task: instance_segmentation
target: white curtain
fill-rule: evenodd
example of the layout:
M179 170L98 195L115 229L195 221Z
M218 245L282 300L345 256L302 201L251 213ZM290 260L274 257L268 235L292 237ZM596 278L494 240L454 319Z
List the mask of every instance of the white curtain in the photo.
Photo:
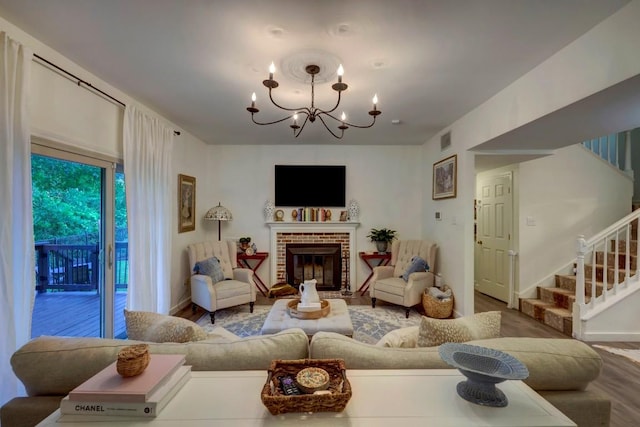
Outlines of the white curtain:
M30 339L35 283L35 264L31 192L31 157L30 136L27 103L32 52L7 36L5 32L0 32L0 249L0 327L3 331L0 336L0 406L23 392L23 387L12 371L9 360L11 355L22 345Z
M131 310L140 310L168 314L170 307L170 287L172 214L174 206L171 189L177 184L172 180L171 157L173 146L173 130L156 118L131 105L126 105L124 121L124 163L128 225L130 270L128 288L127 308Z

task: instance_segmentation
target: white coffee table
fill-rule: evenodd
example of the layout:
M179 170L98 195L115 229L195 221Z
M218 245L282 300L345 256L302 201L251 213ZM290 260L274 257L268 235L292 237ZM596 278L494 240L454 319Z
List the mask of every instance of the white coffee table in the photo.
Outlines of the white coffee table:
M484 407L463 400L456 394L456 384L465 378L456 370L347 370L347 376L352 386L353 395L343 412L293 413L272 416L261 401L260 395L267 376L266 371L193 372L190 380L155 418L108 417L80 415L60 415L59 410L41 422L39 426L77 427L90 426L166 427L306 426L368 427L407 426L469 427L478 426L537 426L558 427L577 426L573 422L521 381L506 381L498 386L510 400L508 406L503 408Z
M325 317L317 319L301 319L289 316L287 305L291 300L289 299L279 299L274 304L269 313L261 330L261 334L273 334L289 328L302 328L309 337L320 331L335 332L351 337L353 336L353 327L346 302L342 299L329 299L330 313Z

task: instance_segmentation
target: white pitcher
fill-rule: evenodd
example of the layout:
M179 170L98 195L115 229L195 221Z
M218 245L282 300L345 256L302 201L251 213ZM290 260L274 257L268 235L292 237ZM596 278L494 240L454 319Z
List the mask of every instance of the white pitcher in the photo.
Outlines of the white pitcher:
M311 303L316 303L320 302L320 298L318 293L316 289L317 280L313 279L313 280L304 281L304 283L300 284L299 287L300 295L301 299L300 303L303 305L307 305Z

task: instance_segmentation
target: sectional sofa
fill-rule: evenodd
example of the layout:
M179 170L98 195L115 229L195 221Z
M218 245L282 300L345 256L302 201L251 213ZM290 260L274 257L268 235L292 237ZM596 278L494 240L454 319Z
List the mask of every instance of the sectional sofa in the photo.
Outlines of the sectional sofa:
M335 333L325 332L317 333L310 342L302 329L289 329L276 334L237 339L230 335L214 336L204 340L184 343L149 343L151 354L176 353L186 354L186 363L196 370L267 370L272 359L343 358L348 369L430 369L449 368L439 357L437 347L417 348L396 348L365 344ZM12 368L26 388L27 396L14 398L0 409L0 422L3 427L22 427L34 425L58 408L60 399L72 389L115 360L119 349L141 341L92 338L39 337L30 341L15 352L11 359ZM609 426L610 401L587 387L598 376L602 368L602 361L599 355L584 343L570 339L519 338L497 338L473 341L469 343L502 350L520 359L529 368L530 376L525 382L579 425L588 427Z

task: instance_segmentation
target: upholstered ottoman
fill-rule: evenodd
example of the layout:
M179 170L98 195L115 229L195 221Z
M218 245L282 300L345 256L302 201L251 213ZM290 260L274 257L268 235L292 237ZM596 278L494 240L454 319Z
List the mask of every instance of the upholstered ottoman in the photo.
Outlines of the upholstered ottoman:
M276 333L289 328L302 328L309 337L320 331L334 332L351 337L353 336L353 325L350 318L346 302L341 299L328 299L331 309L328 315L319 319L301 319L289 316L287 305L291 300L289 299L280 299L275 302L267 317L261 331L262 335Z

